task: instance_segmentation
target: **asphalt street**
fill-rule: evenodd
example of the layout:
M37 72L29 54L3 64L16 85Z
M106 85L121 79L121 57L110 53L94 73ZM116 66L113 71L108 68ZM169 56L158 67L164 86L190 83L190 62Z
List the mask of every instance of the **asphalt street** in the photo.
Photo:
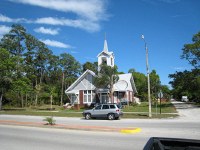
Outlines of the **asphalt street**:
M150 137L166 137L181 138L200 139L200 122L199 118L200 112L200 108L194 107L193 105L179 102L173 102L177 109L181 117L176 118L162 119L124 119L111 121L107 120L86 120L82 118L73 118L55 117L57 124L67 125L71 126L80 125L90 127L98 126L99 127L104 127L127 128L129 127L134 128L140 128L141 132L136 133L132 134L126 134L119 132L100 132L92 131L70 130L65 129L45 128L26 127L22 126L4 125L0 123L0 133L1 149L12 149L16 150L31 149L49 149L47 150L56 149L68 149L72 150L85 149L105 149L121 149L132 149L136 150L142 149ZM0 121L11 120L9 121L16 120L20 122L38 122L42 124L44 117L24 116L0 115Z
M112 133L106 132L80 131L70 130L56 129L46 128L42 128L11 126L0 125L0 133L1 149L4 150L61 150L103 150L118 149L123 150L142 149L147 139L143 137L136 137L131 134L121 134L113 132Z

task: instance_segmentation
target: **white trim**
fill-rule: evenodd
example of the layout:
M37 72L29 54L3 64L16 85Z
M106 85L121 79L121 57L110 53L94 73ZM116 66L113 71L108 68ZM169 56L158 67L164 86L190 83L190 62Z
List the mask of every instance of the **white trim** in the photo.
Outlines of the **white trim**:
M79 90L70 90L72 91L64 92L67 94L79 94Z

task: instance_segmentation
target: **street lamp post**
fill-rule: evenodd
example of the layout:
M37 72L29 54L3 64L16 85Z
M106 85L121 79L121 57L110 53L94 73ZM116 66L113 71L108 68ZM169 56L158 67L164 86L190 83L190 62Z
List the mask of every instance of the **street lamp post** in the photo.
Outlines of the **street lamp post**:
M150 88L150 83L149 70L148 55L148 51L147 44L144 38L144 35L141 36L145 44L146 56L146 65L147 75L148 89L148 95L149 109L149 117L152 117L151 107L151 103Z

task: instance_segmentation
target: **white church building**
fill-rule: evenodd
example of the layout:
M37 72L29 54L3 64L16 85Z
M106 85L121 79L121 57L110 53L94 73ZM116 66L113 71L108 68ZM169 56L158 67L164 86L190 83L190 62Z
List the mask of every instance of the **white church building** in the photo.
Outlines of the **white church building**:
M65 92L69 98L71 104L76 106L77 105L83 107L87 105L88 106L92 103L118 103L122 101L125 101L134 102L134 94L137 93L133 77L131 73L125 74L119 74L119 80L114 85L114 90L113 99L109 99L109 90L108 88L104 89L99 89L95 87L94 82L94 77L98 76L91 70L86 70ZM100 64L105 63L109 66L114 67L114 59L115 61L114 53L108 51L107 41L105 39L104 43L104 47L102 52L97 55L98 59L98 72L100 69Z

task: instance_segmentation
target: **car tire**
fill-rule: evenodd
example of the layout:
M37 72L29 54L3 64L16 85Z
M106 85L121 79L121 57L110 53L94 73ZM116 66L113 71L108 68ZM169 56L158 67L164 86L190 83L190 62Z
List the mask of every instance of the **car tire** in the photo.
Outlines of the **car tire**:
M86 113L85 116L86 121L87 120L91 119L91 114L90 113Z
M113 113L109 113L111 114L108 114L107 118L108 116L108 120L114 120L115 119L115 115Z
M119 120L121 119L121 117L117 117L114 119Z

